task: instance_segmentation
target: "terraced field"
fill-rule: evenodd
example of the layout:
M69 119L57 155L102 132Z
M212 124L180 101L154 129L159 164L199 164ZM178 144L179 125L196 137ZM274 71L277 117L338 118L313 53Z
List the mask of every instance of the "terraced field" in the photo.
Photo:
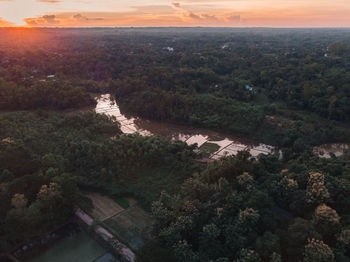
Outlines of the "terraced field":
M95 193L89 193L88 196L93 202L93 209L91 214L94 219L98 219L103 222L105 227L122 242L130 247L131 249L136 250L142 247L146 242L152 238L151 233L152 227L154 220L147 212L137 205L137 201L131 199L123 198L124 208L111 198Z
M88 196L92 201L93 205L93 209L91 213L92 217L101 221L107 220L109 218L123 211L124 209L117 202L112 199L97 193L89 193Z
M146 242L152 238L151 233L152 228L153 220L149 214L136 205L135 205L112 217L105 221L108 229L115 235L124 243L134 250L141 248Z

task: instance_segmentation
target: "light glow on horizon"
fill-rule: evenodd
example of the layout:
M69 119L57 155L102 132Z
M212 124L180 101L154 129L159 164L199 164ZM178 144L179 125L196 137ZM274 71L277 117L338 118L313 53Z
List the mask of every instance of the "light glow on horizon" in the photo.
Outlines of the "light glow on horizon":
M59 27L138 26L214 26L237 27L350 27L350 0L293 0L223 0L219 1L209 0L177 0L173 1L163 0L132 0L128 1L118 0L0 0L0 26Z

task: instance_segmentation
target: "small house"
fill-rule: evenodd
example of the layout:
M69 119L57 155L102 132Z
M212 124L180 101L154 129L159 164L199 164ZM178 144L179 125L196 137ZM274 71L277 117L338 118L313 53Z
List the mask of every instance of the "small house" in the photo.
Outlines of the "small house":
M249 85L245 85L245 89L251 92L253 91L253 87L252 87Z

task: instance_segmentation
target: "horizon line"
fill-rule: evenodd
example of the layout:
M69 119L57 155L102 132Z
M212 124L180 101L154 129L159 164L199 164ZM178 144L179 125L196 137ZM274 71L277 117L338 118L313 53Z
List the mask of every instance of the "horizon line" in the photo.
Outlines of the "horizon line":
M55 26L57 27L51 26L42 26L38 27L22 26L4 26L0 28L1 29L98 29L136 29L134 28L141 29L146 29L169 28L186 28L190 29L190 28L194 29L199 28L210 28L215 29L213 28L224 29L350 29L350 26L330 26L326 27L322 26L300 27L280 27L258 26L234 27L224 26Z

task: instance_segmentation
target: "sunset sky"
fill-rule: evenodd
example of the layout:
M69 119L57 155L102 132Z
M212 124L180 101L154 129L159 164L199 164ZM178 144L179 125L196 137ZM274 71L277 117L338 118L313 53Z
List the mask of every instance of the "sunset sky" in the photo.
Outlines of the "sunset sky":
M97 26L216 26L239 27L254 27L258 26L271 27L350 27L350 0L227 0L176 0L172 1L164 0L0 0L0 26L27 26L31 27L40 26L88 27Z

